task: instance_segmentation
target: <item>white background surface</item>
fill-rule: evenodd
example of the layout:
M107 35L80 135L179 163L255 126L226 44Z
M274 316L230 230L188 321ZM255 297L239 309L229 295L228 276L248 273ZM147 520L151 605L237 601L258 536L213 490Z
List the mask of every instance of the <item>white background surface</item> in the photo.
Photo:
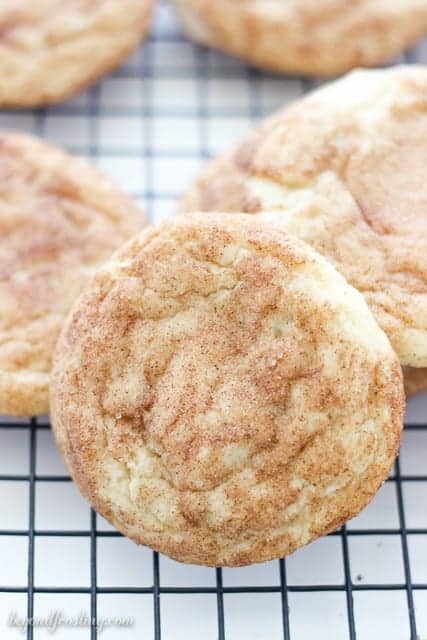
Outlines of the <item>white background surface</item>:
M35 132L91 159L141 202L155 223L173 213L177 199L208 156L222 150L249 128L256 120L314 85L299 79L273 77L246 69L241 63L216 52L203 53L180 36L172 15L164 4L160 5L149 41L120 69L74 101L40 112L0 113L0 127ZM34 562L34 613L37 617L57 609L69 616L90 611L91 553L96 555L96 581L101 590L120 588L122 594L97 593L98 616L134 617L133 629L108 629L98 636L107 640L150 639L154 634L153 594L125 592L153 586L153 553L115 534L109 525L98 517L96 548L90 544L91 516L89 508L69 480L48 429L35 429ZM405 571L403 557L397 483L390 480L363 514L348 524L349 575L356 588L353 592L355 626L358 640L406 640L410 639ZM23 593L0 592L0 639L26 637L6 625L11 610L26 616L29 555L30 455L30 431L28 427L10 428L0 427L0 476L12 476L0 483L0 587L22 588ZM297 640L346 640L349 635L342 536L333 534L292 555L286 562L287 583L293 587L313 586L312 592L288 592L291 638ZM412 582L426 587L413 590L419 638L427 640L427 429L405 430L400 463L405 522L408 529L407 544ZM230 640L275 640L283 637L281 590L271 593L224 593L225 639ZM160 594L161 630L163 640L213 640L218 637L217 595L213 592L202 594ZM161 556L159 567L161 588L216 588L216 570L181 565ZM240 569L222 571L224 588L281 586L279 561ZM427 424L427 394L409 402L407 422ZM60 629L53 638L90 639L90 632L85 629ZM53 637L44 629L34 629L35 640ZM427 46L421 44L415 55L427 62ZM385 589L357 590L357 586L374 584ZM42 593L37 589L61 588L65 593ZM381 530L375 535L357 535L358 530ZM337 590L323 591L318 586L333 585ZM387 591L387 585L401 586Z

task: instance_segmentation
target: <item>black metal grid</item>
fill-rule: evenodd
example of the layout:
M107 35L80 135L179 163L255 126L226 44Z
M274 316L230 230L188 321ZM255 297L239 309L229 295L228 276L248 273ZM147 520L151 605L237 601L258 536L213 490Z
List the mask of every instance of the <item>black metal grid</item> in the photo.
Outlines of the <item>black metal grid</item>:
M0 529L0 536L25 536L28 540L28 586L0 585L0 593L27 593L27 616L32 619L34 612L34 593L56 594L61 593L73 594L80 593L90 595L91 617L95 619L97 611L97 595L102 594L148 594L153 596L154 626L154 639L161 640L161 594L215 594L217 599L217 633L220 640L226 640L223 594L248 593L279 593L281 597L283 636L284 640L290 640L293 636L290 630L288 595L292 593L329 592L343 592L346 596L347 607L348 639L353 640L358 639L353 602L353 593L359 591L406 591L410 634L410 640L418 640L416 613L413 597L414 591L427 591L427 583L414 583L411 578L407 539L408 535L427 535L427 527L407 528L405 521L405 510L402 488L402 482L425 482L427 498L427 475L403 475L400 471L400 463L396 461L395 470L386 481L395 484L400 525L396 528L374 529L350 529L344 528L328 535L340 538L342 546L345 582L340 584L293 585L288 583L286 573L286 559L279 559L280 584L267 586L223 586L222 569L216 569L216 585L207 587L178 587L162 586L159 565L159 554L153 552L152 567L152 586L142 587L102 587L97 584L96 546L98 539L108 537L122 537L119 532L97 530L96 515L92 510L89 530L48 530L35 528L35 495L36 483L57 482L66 483L71 481L67 475L41 475L36 472L37 437L41 431L50 429L50 425L33 418L28 424L2 421L0 428L16 429L22 432L22 437L29 436L29 474L0 474L0 482L11 481L29 483L29 502L28 529ZM88 537L90 541L91 570L90 587L47 587L34 585L34 539L42 536L79 537ZM348 539L353 536L379 536L399 535L401 542L405 577L404 582L359 584L352 581L350 574L350 559ZM427 434L427 424L405 424L406 431L418 431ZM90 638L94 640L98 638L97 630L92 626ZM33 639L33 628L28 626L27 639ZM137 628L135 637L148 638Z
M222 640L228 639L224 598L227 594L262 593L276 593L280 595L283 636L284 640L305 640L293 636L289 608L289 596L294 593L341 592L346 598L347 632L348 640L369 640L357 634L357 621L354 605L354 593L362 591L402 591L406 592L408 625L411 640L418 640L417 613L414 604L414 593L421 590L427 592L427 583L415 583L411 578L411 568L408 547L408 535L427 535L427 527L407 527L404 500L403 483L420 482L425 484L424 499L427 504L427 475L402 475L399 460L388 482L395 486L400 526L394 528L358 529L345 527L329 535L340 538L342 551L344 578L343 584L291 584L287 578L286 559L278 560L280 584L265 586L224 586L222 569L216 569L214 586L201 587L175 587L162 585L158 553L152 554L152 585L145 587L102 587L97 582L97 541L104 537L120 537L119 532L98 530L96 514L92 511L89 530L44 530L35 528L36 483L69 482L69 476L37 474L36 465L37 441L40 432L50 428L48 423L34 418L27 423L3 420L0 427L17 430L24 438L29 436L29 473L0 474L0 482L7 481L27 483L29 490L28 529L2 529L0 516L0 536L20 536L28 539L27 586L15 586L2 583L0 566L0 593L21 593L27 595L27 614L30 619L34 616L34 595L40 593L89 594L91 618L96 619L98 595L103 594L145 594L152 597L155 640L162 638L161 596L165 594L212 594L216 596L217 616L217 637ZM154 45L159 42L183 43L183 39L177 30L168 23L164 30L159 23L144 46L142 56L135 66L118 69L113 76L119 78L152 78L159 74L164 78L189 77L197 79L197 100L193 108L160 110L161 116L194 117L198 123L200 144L196 156L203 162L210 154L207 142L207 124L212 117L240 115L239 109L212 109L207 98L208 89L207 85L209 77L244 78L248 79L250 95L248 117L256 121L265 114L261 101L261 82L266 76L256 70L245 68L237 63L230 66L226 58L217 57L214 70L210 63L214 54L195 47L194 68L187 71L168 66L167 59L160 70L153 65ZM103 107L100 100L101 84L88 90L86 104L70 103L57 107L32 111L34 132L45 137L47 117L53 113L69 117L83 115L89 118L88 144L84 148L71 144L70 149L88 154L96 162L100 155L99 140L99 121L101 115L112 117L140 116L144 121L141 151L117 147L109 147L108 154L116 157L138 155L144 159L145 189L136 191L133 195L144 200L149 214L154 219L156 202L175 198L177 194L165 188L155 189L153 181L153 159L164 155L178 159L193 155L185 150L171 153L155 151L153 144L152 117L159 112L154 103L150 82L144 83L142 107ZM90 585L85 587L53 587L36 586L34 577L35 539L42 536L83 537L90 539ZM397 583L370 583L360 584L352 580L349 541L352 536L379 536L397 535L400 539L404 571L404 581ZM427 435L427 422L420 424L406 424L407 432L416 430ZM409 63L423 59L419 49L407 54L406 59ZM301 80L301 93L311 88L311 82ZM95 640L98 636L96 626L91 626L90 639ZM30 625L27 630L27 639L32 640L35 629ZM134 637L147 638L143 630L135 629Z

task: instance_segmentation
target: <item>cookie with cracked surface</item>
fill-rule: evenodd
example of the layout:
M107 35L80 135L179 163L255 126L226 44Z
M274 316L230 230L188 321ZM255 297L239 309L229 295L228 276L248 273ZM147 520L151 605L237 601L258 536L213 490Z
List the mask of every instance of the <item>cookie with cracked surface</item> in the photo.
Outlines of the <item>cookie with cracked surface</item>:
M139 43L147 29L154 0L64 0L2 0L0 7L0 105L26 107L59 102L68 98L87 87L105 73L119 65Z
M414 66L372 71L358 71L313 93L283 110L265 122L230 153L212 162L183 199L181 211L217 211L274 212L265 216L281 222L285 228L310 244L331 261L353 286L363 293L379 323L388 335L403 364L415 367L427 367L427 68Z
M406 397L408 398L427 390L427 368L419 368L403 367L404 382Z
M57 337L66 315L92 274L122 243L140 230L143 222L141 214L132 201L87 163L71 156L35 138L12 133L0 133L0 413L23 416L45 413L48 409L48 388L52 354Z
M403 391L400 363L362 298L327 261L302 242L278 229L261 224L252 216L202 214L169 221L130 240L94 278L89 288L73 308L58 342L51 388L52 426L74 480L95 508L127 536L181 561L210 565L243 565L281 556L338 527L366 505L387 476L398 447L402 425Z
M314 75L330 75L342 73L358 66L375 66L399 54L421 37L427 33L427 5L425 0L324 0L217 0L173 0L188 35L201 44L218 48L242 58L256 66L276 72Z

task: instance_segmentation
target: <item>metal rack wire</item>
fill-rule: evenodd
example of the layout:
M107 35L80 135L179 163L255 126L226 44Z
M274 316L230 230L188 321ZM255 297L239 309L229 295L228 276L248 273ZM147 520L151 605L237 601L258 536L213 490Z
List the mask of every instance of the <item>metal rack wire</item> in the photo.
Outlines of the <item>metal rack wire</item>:
M427 475L403 475L400 470L400 463L396 462L394 473L387 480L395 486L400 524L397 528L373 529L349 529L345 527L329 536L339 537L341 541L345 580L343 584L291 585L287 580L285 559L279 560L280 584L265 586L223 586L222 569L216 569L216 585L207 587L178 587L162 586L159 568L159 555L153 552L152 565L152 587L102 587L97 584L97 541L104 537L121 537L117 531L101 531L97 529L96 514L91 511L90 530L44 530L35 528L35 491L37 483L55 482L68 483L71 479L65 475L44 475L36 473L37 438L41 431L49 429L49 425L32 419L29 424L2 422L1 428L15 429L21 431L23 438L29 430L30 445L29 450L29 474L0 474L0 482L10 481L29 483L29 495L28 529L0 529L0 536L25 536L28 540L28 584L22 587L0 584L0 593L27 593L27 617L32 620L34 613L34 593L86 593L90 595L90 617L95 620L97 615L97 595L102 594L150 594L153 599L154 625L154 639L161 640L161 594L215 594L217 601L217 633L219 639L226 640L223 594L246 593L279 593L281 598L283 639L289 640L295 636L291 635L288 600L289 593L332 592L339 591L345 593L347 606L348 637L352 640L358 638L353 602L353 593L359 591L406 591L409 626L411 640L418 640L417 619L414 604L414 591L427 591L427 583L414 583L411 578L411 570L408 551L408 535L427 536L427 527L407 527L405 520L405 509L402 486L406 482L422 482L427 487ZM91 568L90 587L37 587L34 583L34 538L43 536L79 537L85 536L90 538L90 562ZM350 558L348 541L351 536L379 536L399 535L401 543L405 578L403 583L379 583L357 584L352 580L350 572ZM405 429L424 433L427 439L427 424L406 424ZM90 638L94 640L98 637L96 627L92 626ZM33 628L28 626L27 639L33 638Z
M67 142L70 149L90 156L93 161L102 165L104 156L115 159L129 158L142 160L141 190L138 179L131 190L134 196L143 201L153 222L166 214L179 191L160 185L155 163L159 159L167 159L178 164L186 159L195 159L196 166L212 154L212 141L215 136L208 129L213 118L245 119L249 122L257 120L272 109L274 100L265 101L264 83L268 82L281 89L292 86L292 93L302 93L313 86L308 81L272 78L219 54L205 51L186 43L167 13L165 6L161 4L160 13L148 41L129 63L112 75L113 80L131 81L134 91L132 104L124 104L115 96L111 102L104 101L105 80L91 89L80 99L58 107L33 111L23 119L12 112L6 112L0 119L2 125L20 127L24 121L26 128L43 137L52 138L49 119L59 117L64 124L83 117L87 136L85 143ZM396 491L398 526L391 528L366 528L344 527L330 536L340 540L344 579L341 583L294 584L288 579L287 560L278 560L279 583L267 585L229 585L224 582L222 569L216 569L214 584L207 586L170 586L162 584L159 554L152 553L150 586L103 586L98 583L97 547L101 539L120 537L118 532L100 529L96 514L91 512L89 529L45 529L36 527L36 488L43 483L68 483L71 479L65 475L39 473L36 464L40 435L50 428L48 422L35 418L27 422L2 420L0 428L15 430L23 440L29 437L29 460L28 473L3 473L0 466L0 483L7 482L25 483L28 487L28 527L22 528L4 528L0 511L0 536L24 537L28 543L27 582L25 586L4 583L0 565L0 594L20 593L27 597L27 618L33 619L35 594L87 594L90 600L90 614L92 621L97 619L98 598L103 594L143 594L152 598L153 632L136 629L133 637L161 639L162 635L162 596L211 594L216 600L216 628L213 634L221 640L237 640L228 631L225 599L232 594L279 594L281 615L281 636L286 640L305 640L293 631L291 599L293 595L326 592L340 592L345 598L345 636L350 640L371 640L359 631L354 595L360 592L404 592L406 600L408 637L412 640L420 639L418 616L414 595L419 592L427 593L427 582L414 582L411 575L412 570L408 536L427 536L427 526L408 526L405 508L404 489L407 483L418 483L425 502L419 508L427 508L427 475L403 474L398 460L388 481ZM57 536L64 538L83 537L90 543L90 584L86 586L61 587L37 585L35 578L35 541L40 538ZM354 537L399 536L403 565L403 582L359 582L352 576L350 541ZM158 117L195 123L198 141L195 149L177 145L171 150L158 142L155 121ZM158 78L165 80L188 80L195 85L194 99L184 106L162 106L154 92L153 82ZM242 80L248 88L247 100L243 106L213 105L209 92L211 79ZM127 147L109 139L102 141L103 121L124 118L139 119L140 140ZM171 64L171 59L156 60L159 44L171 45L191 59L187 66ZM406 433L417 432L427 443L427 421L420 424L406 424ZM427 49L422 45L407 56L407 62L427 60ZM99 637L96 626L92 624L89 635L80 635L95 640ZM26 630L28 640L36 637L36 630L30 624ZM165 130L162 135L167 138L173 128Z

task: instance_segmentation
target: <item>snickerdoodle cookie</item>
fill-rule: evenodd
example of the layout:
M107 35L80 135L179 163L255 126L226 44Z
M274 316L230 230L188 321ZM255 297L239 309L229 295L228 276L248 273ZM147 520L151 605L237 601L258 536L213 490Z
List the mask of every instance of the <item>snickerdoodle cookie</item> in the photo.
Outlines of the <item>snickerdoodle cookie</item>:
M145 34L154 0L3 0L0 4L0 105L6 105L26 107L58 102L75 94L118 65L137 45Z
M201 44L218 48L242 58L257 66L277 72L326 75L341 73L357 66L371 66L383 62L400 53L427 32L427 2L423 0L298 0L174 0L185 30L194 39Z
M387 475L398 447L402 421L403 389L400 364L388 341L370 313L362 296L323 258L295 238L248 215L204 214L184 217L146 231L129 242L102 268L71 312L59 341L54 361L51 394L53 428L74 480L95 508L127 536L182 561L211 565L241 565L281 556L339 526L368 503Z
M132 201L89 165L34 138L12 133L0 133L0 413L26 416L48 411L48 388L53 348L66 314L92 273L102 264L121 243L139 230L142 225L141 215Z
M353 286L363 293L377 320L388 335L403 364L418 367L427 367L427 68L414 66L372 71L358 71L313 93L273 116L229 154L213 162L184 198L181 207L183 211L218 211L273 212L264 215L277 221L328 258Z

